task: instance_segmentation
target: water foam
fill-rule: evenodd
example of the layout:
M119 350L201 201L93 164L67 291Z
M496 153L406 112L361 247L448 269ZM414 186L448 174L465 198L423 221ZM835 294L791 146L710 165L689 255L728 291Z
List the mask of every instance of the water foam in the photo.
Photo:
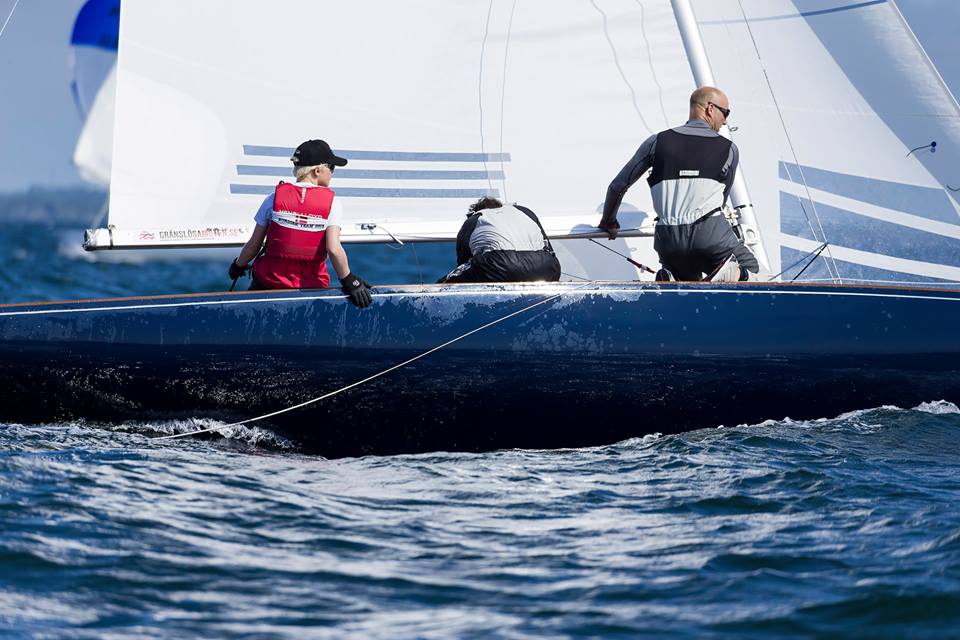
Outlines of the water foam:
M945 400L939 400L935 401L922 403L911 410L935 415L956 414L960 414L960 408L955 404Z
M272 448L289 449L295 448L292 442L272 431L255 426L250 427L243 425L225 426L230 423L208 418L192 418L151 422L136 422L102 426L108 430L143 434L153 436L186 434L223 425L223 429L209 432L214 435L218 435L226 439L245 443L254 446L268 446Z

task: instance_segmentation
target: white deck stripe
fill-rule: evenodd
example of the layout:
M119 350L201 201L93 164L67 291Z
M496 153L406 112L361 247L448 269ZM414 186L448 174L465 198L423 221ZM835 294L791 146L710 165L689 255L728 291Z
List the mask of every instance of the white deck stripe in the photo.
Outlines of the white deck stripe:
M595 293L625 293L682 294L687 295L694 293L751 295L807 295L909 299L960 302L960 296L910 295L862 292L837 292L785 290L715 289L602 289ZM265 302L289 302L323 300L339 300L347 296L333 295L329 296L307 296L283 298L261 298L237 300L225 300L135 305L0 312L0 317L32 315L172 308L197 306L250 304ZM387 293L373 294L373 298L386 298L417 295L438 297L459 296L494 296L541 295L554 293L551 289L531 289L527 291L476 291L468 293L460 293L448 291L413 293ZM589 290L576 292L568 291L580 296L591 293Z

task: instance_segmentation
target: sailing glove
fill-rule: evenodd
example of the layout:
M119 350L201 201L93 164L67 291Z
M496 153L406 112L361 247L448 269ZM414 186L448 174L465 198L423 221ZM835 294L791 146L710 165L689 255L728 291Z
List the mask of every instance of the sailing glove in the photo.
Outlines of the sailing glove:
M602 222L597 226L607 233L610 240L616 239L620 226L618 221L615 220L608 223Z
M346 293L351 303L360 308L367 308L372 302L372 296L369 289L371 285L363 279L350 272L348 275L341 279L342 290Z
M230 265L228 273L231 280L236 280L245 275L249 269L249 266L241 267L238 264L235 258Z

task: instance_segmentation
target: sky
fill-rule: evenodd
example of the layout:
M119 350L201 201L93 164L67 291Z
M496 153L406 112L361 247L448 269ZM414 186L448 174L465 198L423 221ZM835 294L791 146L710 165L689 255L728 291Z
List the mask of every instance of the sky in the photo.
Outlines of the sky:
M20 0L0 39L0 192L20 191L34 185L53 187L79 186L84 184L70 160L82 124L70 91L69 41L74 18L85 0ZM897 4L955 96L960 95L960 42L956 37L960 30L960 0L897 0ZM0 0L0 26L6 19L17 0Z

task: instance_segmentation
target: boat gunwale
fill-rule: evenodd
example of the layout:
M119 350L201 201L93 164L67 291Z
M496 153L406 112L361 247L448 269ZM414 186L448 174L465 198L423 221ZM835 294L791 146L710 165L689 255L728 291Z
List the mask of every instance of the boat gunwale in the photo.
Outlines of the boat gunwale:
M879 294L883 292L910 297L931 293L960 295L960 288L891 286L885 285L834 284L785 282L740 282L734 283L598 280L585 283L575 282L449 283L378 285L373 289L388 289L390 294L424 294L431 295L461 288L465 289L462 293L472 291L486 295L502 293L511 294L549 293L537 290L546 286L568 289L554 292L556 295L585 292L586 285L597 286L594 290L602 292L613 287L628 287L637 291L646 290L665 292L688 290L692 292L709 288L735 292L742 288L745 293L757 293L756 288L770 289L762 292L773 294L800 289L806 290L813 289L828 295L835 292L843 294L863 290ZM300 299L345 298L338 288L320 289L287 289L221 292L206 292L65 300L0 303L0 312L13 312L25 308L67 307L65 310L96 304L119 304L117 310L142 303L182 300L187 304L192 300L215 298L203 303L232 302L229 298L241 298L251 296L287 296L278 300L291 301ZM612 289L620 293L624 289Z

